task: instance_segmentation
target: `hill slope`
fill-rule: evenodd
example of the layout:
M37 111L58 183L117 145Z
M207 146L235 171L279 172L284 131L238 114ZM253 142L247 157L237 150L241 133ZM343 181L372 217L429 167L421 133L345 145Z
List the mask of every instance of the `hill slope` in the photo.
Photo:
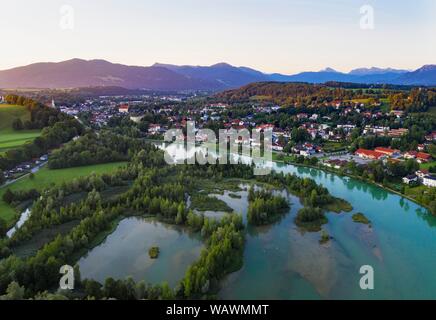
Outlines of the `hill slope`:
M38 63L8 70L0 71L0 88L65 88L88 87L121 87L129 89L139 89L169 91L192 90L212 90L217 91L235 88L251 83L269 81L321 83L332 81L366 84L431 85L436 86L436 65L428 65L412 72L403 70L374 68L363 68L353 70L349 73L338 72L330 68L315 72L304 72L293 75L276 74L268 74L246 67L236 67L225 63L221 63L210 66L181 66L166 64L156 64L150 67L132 66L111 63L104 60L89 60L74 59L57 63Z
M30 113L25 107L21 106L6 105L0 104L0 155L6 151L17 147L31 141L36 137L40 135L40 130L30 130L14 131L12 127L12 123L15 119L20 118L23 122L30 119Z
M56 63L38 63L26 66L3 71L0 71L0 87L7 88L64 88L98 86L118 86L133 89L167 90L206 89L216 88L216 84L198 79L192 79L162 67L150 67L128 66L120 64L115 64L102 60L92 60L88 61L79 59L73 59L67 61Z

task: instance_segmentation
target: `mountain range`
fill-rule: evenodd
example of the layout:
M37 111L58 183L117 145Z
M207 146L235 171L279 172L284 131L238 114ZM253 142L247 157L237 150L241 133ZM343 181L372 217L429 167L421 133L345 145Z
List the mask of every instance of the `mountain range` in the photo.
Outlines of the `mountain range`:
M235 88L254 82L269 81L321 83L330 81L373 84L382 84L436 86L436 65L426 65L414 71L376 68L377 67L355 69L348 73L339 72L331 68L327 68L317 72L304 72L293 75L286 75L277 73L269 74L246 67L236 67L226 63L220 63L210 66L182 66L157 63L148 67L117 64L102 60L91 60L74 59L56 63L49 62L37 63L21 67L0 71L0 88L64 88L102 86L116 86L131 89L164 90L206 90L217 91Z

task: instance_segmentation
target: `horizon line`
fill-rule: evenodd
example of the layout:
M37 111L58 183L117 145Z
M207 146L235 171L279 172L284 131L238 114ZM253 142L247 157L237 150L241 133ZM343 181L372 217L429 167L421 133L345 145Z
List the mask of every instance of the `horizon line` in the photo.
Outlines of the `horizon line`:
M320 70L303 70L292 73L288 73L285 71L280 71L272 72L264 71L260 68L244 65L238 65L223 61L219 61L215 63L209 64L180 64L168 62L159 62L157 61L149 65L145 64L133 64L121 62L115 62L108 59L102 58L82 58L74 57L72 58L54 61L40 61L30 62L20 65L5 68L0 70L1 71L6 71L18 68L30 66L35 64L48 63L53 63L53 64L76 60L87 61L87 62L94 61L104 61L113 64L119 64L127 66L136 67L151 67L157 64L165 65L169 65L183 67L210 67L221 64L226 64L238 68L249 68L267 75L276 74L289 75L293 75L306 72L320 72L324 71L328 69L332 69L332 72L337 72L347 74L355 70L362 69L370 69L374 68L381 69L386 69L401 70L409 72L412 72L424 66L431 65L436 65L436 63L425 63L416 67L409 68L388 66L364 66L356 67L343 72L343 69L327 66Z

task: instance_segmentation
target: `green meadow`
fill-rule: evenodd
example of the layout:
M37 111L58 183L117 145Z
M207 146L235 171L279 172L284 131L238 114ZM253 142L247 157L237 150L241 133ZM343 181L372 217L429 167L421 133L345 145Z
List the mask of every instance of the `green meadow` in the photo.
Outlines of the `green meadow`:
M0 155L9 150L20 146L26 143L33 141L33 139L39 136L41 132L40 130L23 130L17 131L13 130L12 125L13 121L18 118L25 122L26 120L30 120L30 113L25 107L13 105L7 105L2 104L0 107Z
M3 201L3 195L8 188L13 191L35 189L40 191L45 188L65 182L71 181L75 178L86 176L92 173L101 174L113 171L127 163L125 162L117 162L115 163L111 163L94 165L62 169L55 170L51 170L46 167L43 168L34 174L34 178L32 179L28 176L25 177L8 186L0 188L0 218L4 219L9 224L14 221L19 213L12 207Z

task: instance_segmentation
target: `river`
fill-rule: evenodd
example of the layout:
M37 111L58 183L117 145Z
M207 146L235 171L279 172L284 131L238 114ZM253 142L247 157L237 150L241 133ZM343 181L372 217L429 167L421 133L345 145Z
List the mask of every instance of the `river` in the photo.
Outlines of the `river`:
M329 223L323 227L333 238L327 245L319 245L320 233L302 233L295 225L293 220L301 205L296 197L290 196L291 208L289 213L280 221L268 227L257 228L249 227L244 255L244 265L241 270L228 276L218 296L225 299L430 299L436 299L436 218L421 206L400 196L387 191L379 187L346 177L342 177L316 169L312 169L279 163L272 163L273 170L296 174L298 176L311 178L328 189L332 195L345 199L353 205L353 212L340 214L328 213ZM374 270L374 290L362 290L359 285L359 281L362 276L358 271L362 265L371 265ZM363 212L371 221L372 227L352 222L351 215L355 212ZM232 208L239 199L224 199ZM179 146L171 145L175 154L182 154ZM245 205L239 202L238 209ZM245 201L244 196L239 201Z

